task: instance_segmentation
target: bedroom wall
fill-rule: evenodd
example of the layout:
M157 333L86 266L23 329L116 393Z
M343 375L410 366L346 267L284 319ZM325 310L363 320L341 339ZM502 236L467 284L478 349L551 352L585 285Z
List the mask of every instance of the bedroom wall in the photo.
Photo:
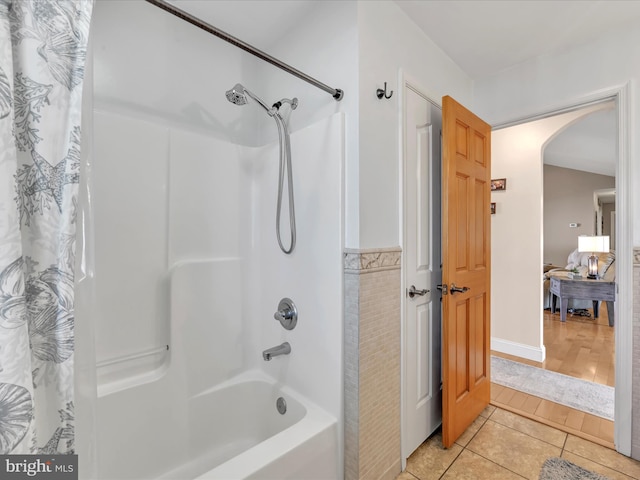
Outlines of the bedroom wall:
M609 188L615 187L615 177L602 175L549 165L544 165L543 173L544 177L544 239L543 262L565 267L569 253L577 247L577 236L582 235L595 235L595 215L593 195L594 190ZM569 223L578 223L578 228L570 228ZM607 218L610 224L610 212Z

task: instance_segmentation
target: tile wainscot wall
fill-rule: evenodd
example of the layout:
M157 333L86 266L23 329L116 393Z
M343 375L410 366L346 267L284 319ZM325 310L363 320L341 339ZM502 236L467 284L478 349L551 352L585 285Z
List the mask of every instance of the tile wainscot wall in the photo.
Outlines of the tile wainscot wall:
M345 480L365 479L393 480L400 470L400 312L401 250L397 248L385 249L346 250L344 254L345 340L344 350L345 360ZM635 247L633 258L633 379L632 402L633 406L632 453L633 458L640 458L640 354L636 353L640 350L640 247Z
M400 365L401 359L400 328L401 248L386 248L384 249L346 250L344 254L345 322L344 348L345 362L345 480L368 479L393 480L401 470L400 429Z

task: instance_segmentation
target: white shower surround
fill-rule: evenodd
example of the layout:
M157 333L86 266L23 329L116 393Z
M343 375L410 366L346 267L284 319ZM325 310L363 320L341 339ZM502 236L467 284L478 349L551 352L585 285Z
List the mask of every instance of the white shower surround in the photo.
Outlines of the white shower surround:
M219 412L193 408L195 398L248 376L257 378L299 400L307 413L300 421L219 467L218 473L245 463L237 478L275 471L278 478L300 474L291 458L281 457L278 448L301 454L298 460L310 465L314 457L337 478L342 478L343 453L342 356L342 253L344 245L344 114L333 114L333 100L329 98L321 116L315 106L324 93L287 87L274 80L282 73L144 2L97 1L93 21L93 91L87 104L93 106L92 152L89 176L93 222L87 260L93 260L95 273L85 284L86 298L76 316L94 320L98 386L95 433L85 421L82 439L90 451L95 442L97 468L91 468L91 453L82 453L79 465L83 478L117 479L122 478L157 478L177 468L194 468L203 475L215 465L196 465L197 449L216 442L210 437L194 446L194 433L186 426L196 418L215 418ZM274 232L278 166L277 131L275 122L254 105L236 106L225 101L224 92L239 81L268 100L299 94L301 106L291 115L293 176L298 240L295 251L288 257L279 250ZM285 331L272 316L281 297L291 297L299 308L299 323L293 331ZM261 351L287 340L292 346L292 354L264 362ZM115 364L111 360L156 349L156 353ZM216 433L223 442L234 442L233 430ZM288 237L287 216L283 214L283 239ZM231 403L247 409L244 398ZM246 460L258 451L255 466ZM91 251L91 237L95 238L95 252ZM270 464L260 471L259 462Z
M191 411L193 399L222 383L255 372L309 403L304 408L329 422L317 431L304 427L319 423L305 418L296 428L331 454L323 460L338 476L341 470L342 368L342 222L343 114L337 114L291 135L298 234L298 246L291 256L284 255L277 246L274 226L278 163L277 144L258 148L238 146L209 137L103 111L94 115L96 152L93 170L96 240L97 325L96 330L98 362L168 344L171 350L98 369L97 426L98 478L153 478L194 461L193 434L186 426L194 413L205 420L216 415L216 404L210 405L211 413ZM281 297L292 297L299 310L298 326L289 332L272 318ZM292 345L292 354L265 362L260 352L286 340ZM222 436L219 440L233 443L235 429L222 428L209 434ZM115 189L113 175L120 177ZM162 294L170 291L169 303Z

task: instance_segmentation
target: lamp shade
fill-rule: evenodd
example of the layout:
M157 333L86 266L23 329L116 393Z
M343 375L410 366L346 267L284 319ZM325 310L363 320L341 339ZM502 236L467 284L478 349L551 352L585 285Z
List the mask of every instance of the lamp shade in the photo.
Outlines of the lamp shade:
M609 252L609 236L578 236L578 252L588 252L592 253L603 252Z

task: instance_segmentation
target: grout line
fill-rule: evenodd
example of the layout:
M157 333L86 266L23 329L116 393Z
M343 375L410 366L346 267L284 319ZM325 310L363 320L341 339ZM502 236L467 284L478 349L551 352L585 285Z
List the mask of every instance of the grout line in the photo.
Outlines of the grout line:
M480 431L486 424L487 422L493 414L496 411L494 410L495 411L491 413L489 417L484 417L483 416L484 420L478 429L472 436L464 447L462 447L466 449L469 444L470 444Z
M604 467L614 472L619 473L626 477L631 478L636 478L629 474L619 470L610 465L604 464L591 458L587 457L584 456L578 453L567 450L567 452L571 453L571 454L587 460L591 462ZM630 457L624 457L627 458L632 458Z
M527 478L520 474L503 465L502 465L491 459L486 457L485 456L470 449L469 448L469 452L490 462L500 467L501 468L506 470L522 478Z
M563 432L565 435L565 440L564 440L562 448L561 447L561 452L560 456L562 457L563 452L564 453L569 434L567 432Z
M522 478L527 478L512 470L505 466L500 464L493 460L488 458L477 452L467 447L471 444L473 439L477 436L481 429L484 428L487 423L491 418L498 408L496 407L491 413L488 417L484 417L485 420L478 430L474 434L467 444L463 448L462 450L456 459L461 455L463 451L467 450L474 455L483 458L488 461ZM447 470L456 462L454 460ZM499 424L499 423L492 420L493 423ZM446 470L443 474L446 474Z
M547 444L556 448L563 448L556 445L555 445L539 438L517 429L508 425L503 424L497 421L492 421L492 422L503 427L508 428L516 432L520 433L529 437L533 439ZM554 427L549 427L552 428Z
M490 417L495 412L495 408L488 417L483 417L479 414L478 418L483 418L484 420L482 424L469 440L465 446L455 442L454 443L461 447L461 451L459 453L445 470L439 478L442 479L466 449L475 454L476 453L472 451L467 448L470 443L484 426Z
M462 453L465 449L465 447L462 447L460 452L458 454L445 470L440 477L437 478L442 479L453 465L458 459Z

